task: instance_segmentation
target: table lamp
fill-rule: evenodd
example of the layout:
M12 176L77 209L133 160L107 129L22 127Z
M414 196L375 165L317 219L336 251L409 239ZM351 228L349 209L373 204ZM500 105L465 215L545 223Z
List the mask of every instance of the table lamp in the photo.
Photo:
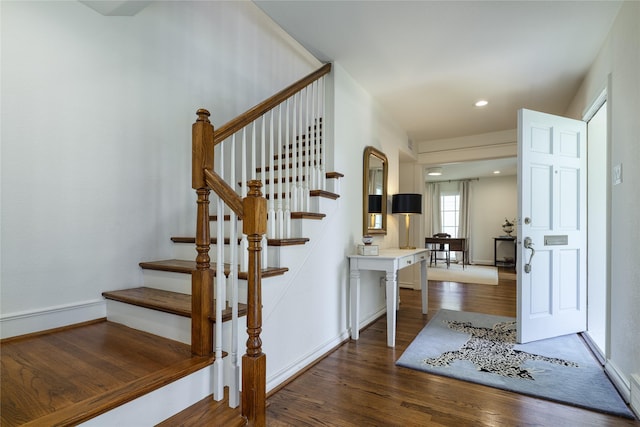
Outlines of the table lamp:
M411 214L422 214L422 195L413 193L400 193L392 196L392 214L405 214L406 240L406 245L399 248L402 249L416 249L413 247L409 246L409 239L410 217Z

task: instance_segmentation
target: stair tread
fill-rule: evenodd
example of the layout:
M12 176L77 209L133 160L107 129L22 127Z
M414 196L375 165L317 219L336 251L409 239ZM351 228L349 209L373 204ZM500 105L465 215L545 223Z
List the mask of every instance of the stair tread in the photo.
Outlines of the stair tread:
M335 200L339 198L341 196L338 194L334 193L324 190L310 190L309 193L310 197L318 197L327 198ZM279 195L280 194L276 193L274 195L277 200L279 197L284 198L285 194L283 193ZM269 195L268 193L263 196L267 199L271 198L270 197L270 194Z
M320 220L326 217L326 214L321 213L307 212L291 212L291 218L294 219L309 219Z
M268 239L268 246L282 246L297 245L304 244L310 240L309 238L295 237L297 238L273 239ZM171 240L175 243L182 243L195 244L195 237L171 237ZM314 216L308 219L323 219ZM225 244L228 244L228 239L225 239ZM212 244L216 244L215 243L212 238ZM320 215L325 215L323 214L317 214ZM293 212L292 217L293 219Z
M175 237L171 237L172 242L177 243L191 243L195 244L195 237L183 236L173 236ZM212 237L211 239L210 237L210 242L212 245L216 245L218 240L216 237ZM230 238L226 237L224 239L224 244L226 245L230 244ZM242 240L238 237L237 241L238 245L241 241Z
M184 344L104 320L58 329L32 336L27 336L2 344L2 356L3 376L11 376L16 382L13 390L3 388L3 405L2 424L31 426L76 425L81 423L208 366L213 363L214 356L197 357L191 355L190 347Z
M292 219L299 219L303 218L308 219L321 219L327 216L326 214L320 213L299 211L295 211L290 213ZM217 215L210 215L209 220L212 221L217 221ZM230 215L224 215L224 221L230 221ZM181 239L181 237L172 237L172 239ZM178 242L181 243L191 243L189 242ZM211 238L212 243L215 238Z
M191 274L191 272L196 270L196 265L195 261L175 259L170 259L166 260L152 261L138 263L141 268L146 269L164 271ZM262 277L265 278L281 275L288 271L289 269L285 267L267 267L262 269ZM238 272L238 278L240 279L247 280L247 272ZM229 275L229 264L225 264L225 275ZM216 267L214 262L212 262L210 268L216 273Z
M308 238L286 238L284 239L269 239L269 245L272 246L286 246L303 245L310 241L310 239Z
M134 288L105 292L102 294L105 298L134 305L191 318L191 295L147 287ZM222 322L231 320L231 308L227 307L222 314ZM247 305L240 303L238 307L238 312L239 316L245 316L247 311Z

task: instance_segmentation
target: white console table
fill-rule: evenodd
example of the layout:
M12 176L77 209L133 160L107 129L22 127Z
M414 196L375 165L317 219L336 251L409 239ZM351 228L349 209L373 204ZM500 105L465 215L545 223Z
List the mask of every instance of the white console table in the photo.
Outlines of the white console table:
M421 266L421 283L422 313L426 315L428 308L427 275L426 262L429 257L429 249L419 248L410 250L404 249L381 249L378 256L349 255L350 263L350 294L351 338L355 340L359 339L359 310L360 288L360 271L365 270L385 271L386 277L387 333L387 344L390 348L395 346L396 320L396 311L399 307L399 287L397 283L397 275L399 270L419 262Z

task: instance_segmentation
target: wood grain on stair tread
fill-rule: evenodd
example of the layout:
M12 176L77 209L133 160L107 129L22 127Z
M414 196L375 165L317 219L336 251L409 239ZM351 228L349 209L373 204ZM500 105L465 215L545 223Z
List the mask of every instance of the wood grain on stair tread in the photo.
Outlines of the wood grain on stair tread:
M103 297L113 300L143 307L174 314L185 317L191 317L191 295L180 293L145 287L140 287L128 289L105 292L102 293Z
M331 199L335 200L339 198L341 196L338 194L334 193L324 190L310 190L309 193L310 197L319 197ZM276 199L285 197L285 193L281 193L281 194L276 193L272 196ZM270 194L266 193L265 196L266 199L270 199Z
M311 190L310 192L310 196L313 197L320 197L332 199L334 200L339 198L341 196L338 194L334 193L324 190Z
M177 243L191 243L195 244L195 237L177 236L179 237L171 237L172 242ZM209 242L213 245L216 245L218 240L217 237L211 237ZM224 244L229 246L230 242L230 238L226 237L224 239ZM239 238L238 237L237 242L239 244L241 243L241 239Z
M196 265L195 261L174 259L145 262L138 263L144 269L163 271L189 274L196 269ZM265 278L281 275L288 271L289 269L285 267L267 267L262 269L262 277ZM238 272L238 279L247 280L247 272ZM229 265L225 263L225 275L230 274ZM213 261L211 264L211 270L213 270L215 276L216 266Z
M299 245L303 245L309 241L309 238L287 238L283 239L268 239L268 246L284 246ZM184 243L195 244L195 237L172 237L171 240L175 243ZM216 244L216 240L212 237L211 242L212 244ZM229 244L229 240L225 238L225 244ZM320 218L312 217L307 219L322 219ZM306 215L309 213L301 213ZM323 214L316 214L319 215L325 215ZM293 212L292 217L293 219Z
M146 287L139 287L128 289L105 292L102 294L105 298L134 305L191 318L191 295L169 291ZM231 320L231 308L227 307L222 314L222 320L225 321ZM247 309L246 304L239 303L238 308L239 316L245 316ZM215 299L213 304L215 305Z
M321 213L307 212L291 212L291 219L305 219L320 220L326 217L326 214Z
M0 376L2 383L2 408L0 412L2 426L26 425L31 426L75 425L205 367L213 363L214 357L193 357L188 345L106 321L80 326L2 343L2 372Z
M283 239L269 239L269 246L286 246L303 245L307 243L310 239L308 238L287 238Z

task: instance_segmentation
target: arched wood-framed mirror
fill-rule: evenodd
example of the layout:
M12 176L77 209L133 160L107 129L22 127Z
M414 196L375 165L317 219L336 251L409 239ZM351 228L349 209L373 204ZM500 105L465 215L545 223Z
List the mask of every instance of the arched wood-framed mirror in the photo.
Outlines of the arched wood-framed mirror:
M364 149L363 164L363 235L387 234L387 189L388 161L386 155L382 152L373 147L369 146Z

